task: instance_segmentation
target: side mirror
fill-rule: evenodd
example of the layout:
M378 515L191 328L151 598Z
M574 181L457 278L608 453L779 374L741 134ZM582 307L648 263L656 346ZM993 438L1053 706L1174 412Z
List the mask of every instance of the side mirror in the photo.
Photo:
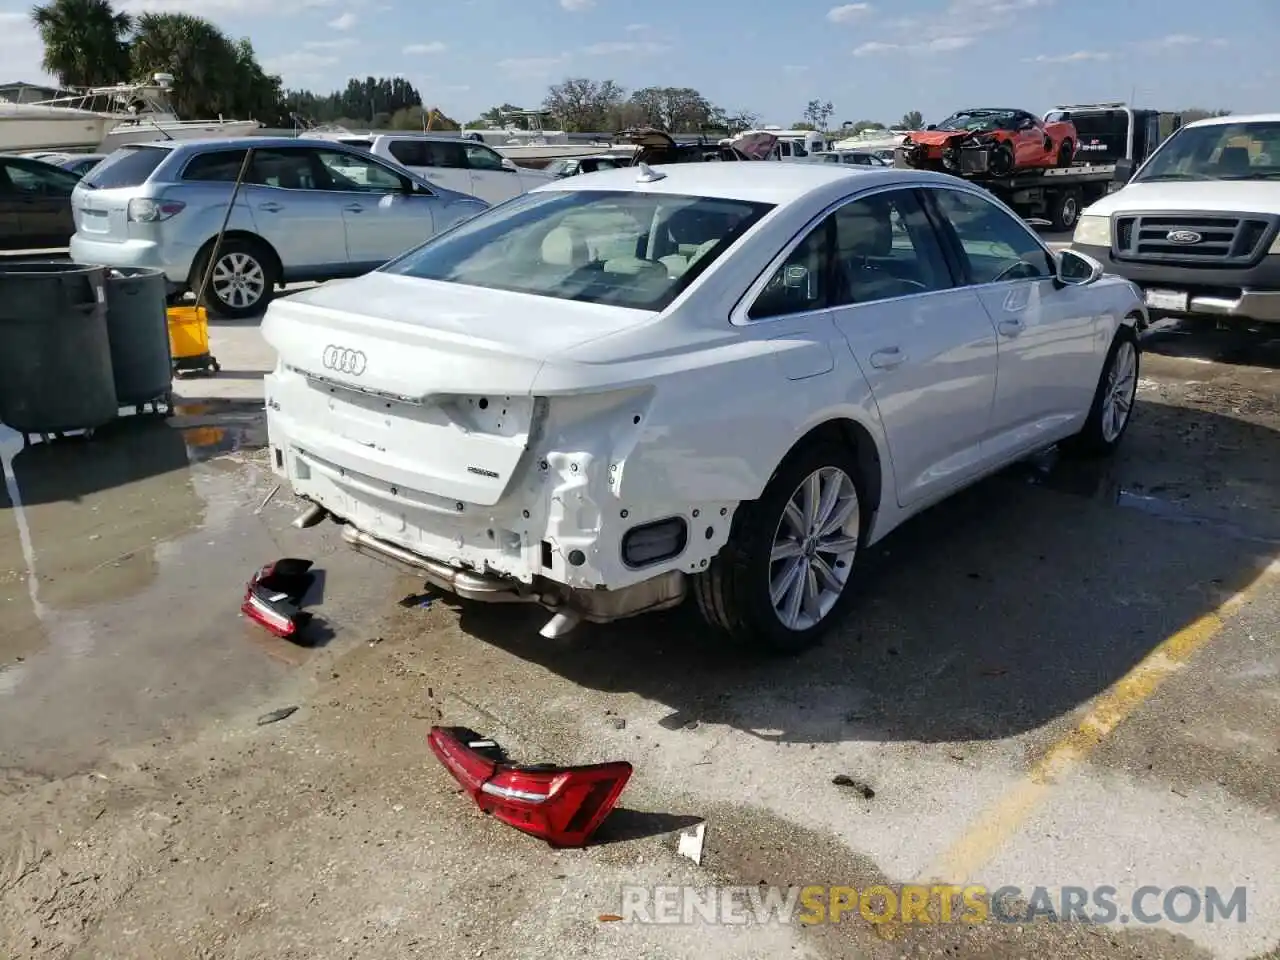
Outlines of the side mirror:
M926 131L933 131L938 129L937 124L930 124L925 127Z
M1105 267L1095 259L1071 249L1063 249L1057 256L1057 278L1060 284L1070 286L1085 286L1094 283L1104 275Z
M1114 183L1121 184L1126 184L1132 179L1134 172L1134 161L1130 158L1121 158L1116 161L1112 179Z
M513 160L504 157L501 162L502 169L508 172L518 172L518 167Z

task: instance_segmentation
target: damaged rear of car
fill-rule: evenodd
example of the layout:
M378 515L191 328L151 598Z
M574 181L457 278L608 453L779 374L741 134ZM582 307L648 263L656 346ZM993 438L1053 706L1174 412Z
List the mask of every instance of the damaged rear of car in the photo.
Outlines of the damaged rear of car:
M401 566L466 599L539 603L557 613L542 632L554 636L583 619L604 621L677 604L685 597L684 570L676 562L696 535L687 517L729 509L707 504L681 506L664 478L673 471L644 452L661 426L649 422L663 401L663 381L642 361L586 365L572 358L586 346L660 324L670 304L771 208L763 203L632 190L535 190L454 229L367 276L274 302L263 323L263 335L279 354L277 369L265 379L273 467L295 490L344 525L344 538L356 549Z
M760 133L747 134L727 143L708 142L701 138L691 141L676 141L668 132L655 128L641 128L623 132L620 136L637 147L634 163L658 164L715 161L767 160L771 158L778 138L770 134Z

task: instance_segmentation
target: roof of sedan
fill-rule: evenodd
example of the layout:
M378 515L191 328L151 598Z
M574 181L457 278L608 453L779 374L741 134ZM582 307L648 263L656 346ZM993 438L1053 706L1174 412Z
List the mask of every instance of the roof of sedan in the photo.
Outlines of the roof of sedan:
M862 167L810 162L744 161L735 163L717 162L655 165L649 169L665 175L659 180L641 180L641 167L626 167L569 178L538 187L539 191L613 190L701 196L785 204L838 184L845 184L854 189L909 182L914 183L933 181L954 183L954 177L922 171L882 167Z

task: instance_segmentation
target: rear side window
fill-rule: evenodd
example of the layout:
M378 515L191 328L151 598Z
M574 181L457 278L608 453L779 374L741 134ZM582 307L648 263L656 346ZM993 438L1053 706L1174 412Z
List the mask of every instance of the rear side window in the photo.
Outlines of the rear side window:
M141 145L123 147L103 160L80 181L88 186L103 189L109 189L136 186L145 182L170 153L168 148Z
M245 156L245 150L228 150L201 154L194 157L187 163L182 173L182 179L188 181L215 182L234 182L239 175Z
M390 140L388 149L392 157L401 164L412 167L463 168L467 167L466 156L461 143L432 141L406 138Z

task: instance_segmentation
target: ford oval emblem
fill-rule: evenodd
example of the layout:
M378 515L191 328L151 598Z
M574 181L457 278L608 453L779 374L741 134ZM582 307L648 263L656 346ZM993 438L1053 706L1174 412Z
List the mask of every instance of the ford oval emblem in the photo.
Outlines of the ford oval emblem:
M1182 245L1189 245L1199 243L1203 238L1201 234L1197 232L1188 230L1176 230L1168 232L1165 238L1172 243Z

